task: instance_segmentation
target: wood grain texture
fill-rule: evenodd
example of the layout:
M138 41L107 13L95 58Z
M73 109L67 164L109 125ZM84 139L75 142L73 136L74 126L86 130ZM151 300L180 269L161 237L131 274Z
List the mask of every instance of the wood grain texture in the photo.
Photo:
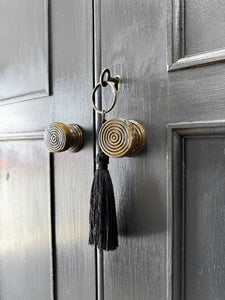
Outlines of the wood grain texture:
M32 3L30 1L24 0L14 2L1 0L0 3L0 39L1 43L0 50L0 72L1 76L0 87L0 104L10 103L27 99L38 98L42 96L47 96L49 92L49 79L48 68L49 64L48 55L48 0L39 0Z
M192 55L197 54L203 52L210 51L218 49L225 47L225 21L224 16L225 4L223 1L209 0L195 1L197 0L189 0L185 2L185 55Z
M225 293L224 289L225 273L224 257L225 253L224 229L225 223L225 204L224 200L225 188L224 182L225 178L224 173L225 155L224 157L225 142L225 138L204 137L196 139L186 139L184 147L185 147L185 207L184 242L184 299L190 300L193 299L225 299Z
M89 225L89 206L90 192L93 175L93 112L91 102L91 95L93 82L92 61L92 5L91 1L81 1L75 0L66 2L58 1L52 1L52 50L54 105L54 121L59 121L66 124L75 123L81 126L84 137L84 144L81 150L77 154L65 153L56 154L54 159L55 175L55 207L56 241L57 265L57 295L59 299L70 300L86 300L95 298L95 262L94 249L88 245Z
M222 37L224 34L223 3L222 1L211 1L205 0L200 2L193 0L189 1L179 0L171 0L167 2L167 24L168 28L167 33L167 38L168 52L167 56L168 70L171 71L201 66L225 61L225 51Z
M225 87L224 83L225 75L225 69L223 64L218 64L213 66L207 66L200 68L187 70L179 72L174 72L169 74L169 88L168 109L170 116L170 122L184 122L203 121L224 120L224 93Z
M95 298L95 264L94 251L88 244L88 229L89 199L91 183L93 176L93 148L91 92L93 79L92 64L92 5L90 1L69 1L65 2L58 1L49 1L49 7L51 78L51 88L52 96L17 103L1 105L0 110L0 132L6 137L10 133L26 132L28 136L30 131L43 131L51 122L60 121L67 124L76 123L80 125L84 134L84 145L81 153L73 154L67 154L57 155L54 160L55 182L51 182L55 190L54 194L56 251L56 277L55 288L58 299L73 299L85 300ZM14 146L15 151L19 151L21 145L15 141ZM41 296L37 299L49 300L51 298ZM4 143L9 144L8 140ZM33 286L28 288L32 290Z
M222 214L224 210L223 192L223 177L221 173L223 169L224 151L224 121L214 121L212 122L198 122L170 124L168 127L168 194L168 247L167 251L168 255L167 267L168 277L168 299L178 300L183 299L224 299L223 288L224 267L220 255L224 255L224 245L222 236L223 218Z
M105 299L166 299L169 292L165 277L166 269L166 240L167 232L165 213L167 209L165 188L167 184L166 171L166 141L165 132L166 124L170 122L178 122L207 121L224 118L225 103L224 98L224 65L221 64L171 73L167 73L166 66L167 55L166 46L166 3L162 1L144 1L140 2L132 1L124 1L120 4L116 1L108 1L101 5L102 15L102 66L110 68L112 74L118 74L122 77L121 87L116 107L107 117L121 117L142 122L146 129L148 142L146 151L136 158L111 159L110 170L115 189L119 228L119 250L114 253L108 253L105 257ZM103 92L103 104L107 107L110 102L110 93Z
M13 299L24 300L28 300L32 299L37 300L53 300L52 281L52 257L51 234L51 223L49 177L49 156L44 147L43 140L30 140L12 140L8 142L4 141L0 141L0 192L1 196L0 211L0 280L1 300L9 300Z
M63 153L55 155L54 164L55 209L56 263L56 282L57 298L65 300L80 300L95 299L96 288L95 281L95 259L94 250L87 245L88 233L89 194L93 175L93 115L91 103L91 94L93 78L93 48L92 39L95 38L95 81L97 81L102 67L109 67L112 74L119 74L122 80L116 108L106 117L119 117L136 120L146 127L148 144L145 150L136 158L111 159L109 167L114 185L117 204L120 249L113 253L107 253L104 258L100 252L98 273L99 299L104 300L103 292L105 287L105 300L159 300L170 299L169 281L166 277L166 269L171 271L171 252L167 251L167 244L172 248L172 240L167 241L171 228L166 216L171 221L171 209L167 211L167 190L166 125L170 123L218 120L224 119L225 103L225 73L224 64L220 64L168 73L167 68L167 1L129 0L119 1L94 1L94 7L100 9L95 12L96 34L93 38L92 17L92 3L88 1L70 0L66 1L50 1L50 36L51 84L52 96L18 103L1 105L0 110L0 132L6 137L8 133L27 132L40 131L56 120L68 124L74 122L80 125L84 133L84 148L77 154ZM103 107L107 107L111 101L111 92L104 88L103 95ZM14 142L14 151L19 154L21 141ZM9 149L11 141L4 141ZM173 155L180 156L180 148ZM179 171L173 175L179 179ZM179 189L183 183L177 181ZM103 261L105 265L105 272L103 275ZM31 292L25 289L25 296ZM174 142L179 144L179 136ZM33 152L33 164L36 162ZM191 123L186 127L196 126ZM97 103L101 104L100 96ZM202 129L197 133L202 135ZM180 262L178 258L177 269Z
M115 108L105 118L120 117L140 122L145 127L147 136L147 146L139 156L132 158L110 159L109 168L114 186L117 209L119 233L119 247L117 251L105 254L105 299L130 300L145 299L157 300L166 298L166 223L166 162L165 155L166 139L164 122L167 122L166 87L164 82L167 76L166 65L166 22L166 13L164 1L110 1L102 2L102 66L109 68L112 74L119 74L121 78L121 87ZM107 107L111 100L111 93L103 91L103 107Z

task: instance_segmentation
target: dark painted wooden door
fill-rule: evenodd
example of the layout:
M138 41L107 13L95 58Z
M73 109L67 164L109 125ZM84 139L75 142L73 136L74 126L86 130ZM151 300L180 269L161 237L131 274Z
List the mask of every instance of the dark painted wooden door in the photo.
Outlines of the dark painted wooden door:
M89 189L93 175L93 114L90 102L90 94L93 84L92 49L92 1L58 1L36 0L8 1L0 0L0 7L0 157L0 300L42 300L63 299L95 299L95 253L87 244L88 237ZM43 140L43 131L53 121L60 121L66 124L77 123L83 128L85 141L82 151L76 154L64 153L49 156Z
M135 158L111 159L110 168L116 192L120 248L113 253L107 253L104 258L105 276L105 300L148 300L191 300L225 300L224 284L225 280L224 258L225 252L225 237L224 233L225 217L224 175L225 161L224 151L225 147L224 127L225 107L225 45L224 38L225 34L224 1L167 0L151 1L147 0L141 1L130 0L120 1L99 1L96 11L101 12L101 40L98 45L101 51L98 63L111 69L112 73L121 75L122 82L117 105L110 115L138 121L145 126L147 133L147 146L143 154ZM103 104L106 105L109 96L103 96Z
M224 230L225 216L224 182L225 124L225 46L224 1L164 0L82 1L38 0L31 4L28 0L16 2L0 0L0 221L0 300L47 300L52 299L75 300L103 299L112 300L223 300L225 296L224 287L225 277L224 266L225 244ZM110 159L110 170L115 190L119 235L119 247L117 251L103 254L88 246L88 233L89 195L94 168L95 134L98 123L91 106L91 92L103 67L109 67L112 74L119 74L122 79L117 105L107 117L120 117L137 120L145 126L147 133L147 145L143 153L134 158ZM44 145L43 130L54 121L80 124L84 133L84 147L77 154L65 153L49 155ZM107 107L111 100L111 94L105 93L97 100Z

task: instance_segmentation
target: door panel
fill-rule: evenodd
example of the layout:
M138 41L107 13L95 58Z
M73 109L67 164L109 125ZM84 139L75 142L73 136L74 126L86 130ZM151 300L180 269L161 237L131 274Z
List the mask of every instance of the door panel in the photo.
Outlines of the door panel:
M32 3L28 0L14 1L10 1L0 0L0 7L1 16L0 21L0 39L1 43L0 50L0 72L1 76L0 87L0 103L11 103L15 101L40 97L48 95L49 90L48 75L48 17L47 0L38 0Z
M224 264L223 259L225 251L224 236L223 232L225 204L224 199L224 148L225 144L224 135L224 122L205 122L200 123L193 123L173 124L169 125L168 132L169 175L168 180L168 276L168 299L178 300L183 299L205 299L209 300L214 299L224 300Z
M90 96L93 84L92 51L92 3L88 1L49 1L49 24L50 84L51 96L14 103L9 101L0 106L0 131L3 136L13 135L23 132L29 133L35 131L43 131L51 122L58 121L66 123L76 123L80 125L84 133L84 144L82 149L79 153L73 154L69 153L54 155L51 161L51 179L53 210L52 218L54 229L52 240L56 246L54 259L54 295L56 299L72 300L76 299L83 300L95 298L96 291L95 286L95 254L94 249L88 246L88 239L89 189L93 176L93 155L92 120L93 114ZM34 287L28 284L21 299L34 299L30 295ZM13 147L16 152L20 151L21 144L15 139ZM38 300L51 300L50 296L40 295L41 290L37 295ZM16 246L14 253L15 262L20 260L20 253ZM38 168L39 162L36 163L35 153L31 154L34 168ZM48 155L47 149L45 150L44 141L40 140L42 152ZM40 278L39 288L45 290L46 283ZM0 298L4 299L7 295L7 291L1 289ZM3 144L10 148L10 141L7 137ZM30 248L24 255L29 257L33 252ZM0 278L0 285L7 287L7 283ZM19 281L19 271L13 277L15 281ZM26 163L26 155L21 160L21 165ZM38 54L42 54L42 47L37 47ZM31 198L35 193L29 185ZM32 40L29 35L29 44L33 47ZM9 37L9 32L5 27L6 37ZM9 60L8 66L13 66L13 61ZM38 30L37 39L42 38ZM34 224L38 231L40 224ZM30 233L25 223L26 232ZM37 24L42 25L41 18ZM37 17L33 17L33 21L37 21ZM39 272L36 276L41 277ZM42 254L38 252L37 257ZM6 300L15 299L11 297ZM33 67L33 62L29 67Z
M59 299L95 299L95 273L94 268L95 260L94 249L88 246L88 242L89 224L88 220L89 216L89 188L91 185L92 165L89 160L87 160L89 149L82 149L83 155L80 151L75 158L73 154L57 154L55 157L55 196L57 200L56 213L56 225L57 257L57 287ZM91 169L89 174L87 170ZM69 176L67 174L70 169Z
M172 71L222 61L225 59L225 52L223 40L223 37L225 33L224 28L224 22L223 13L222 13L224 5L223 1L212 1L204 0L200 2L192 0L188 1L182 0L167 0L168 20L168 33L167 31L168 39L167 38L168 46L168 69Z
M225 204L224 200L225 190L225 177L224 173L225 157L225 141L224 137L204 137L202 138L191 138L185 139L184 145L185 183L185 208L184 241L184 294L186 300L195 299L203 300L208 299L225 299L225 293L224 286L225 278L225 261L224 263L225 249L224 229L225 225Z
M207 61L205 57L197 57L196 53L187 61L180 48L184 47L187 36L182 35L184 31L177 26L185 24L183 6L184 1L124 1L120 3L116 1L109 1L101 7L101 65L109 67L112 73L121 75L122 82L117 104L115 108L107 117L121 117L137 120L145 125L148 140L146 150L137 158L111 159L110 170L114 184L117 206L119 233L119 249L115 252L105 254L105 299L172 299L170 284L171 276L166 280L166 269L171 270L170 240L167 236L171 237L170 217L176 212L169 206L167 211L167 196L166 187L170 188L171 183L167 181L167 152L166 127L168 123L179 122L187 122L192 126L193 121L206 121L224 118L225 105L224 98L224 84L225 68L223 63L211 66L207 66L185 70L181 69L220 60L214 51L220 51L212 44L209 49L202 42L203 50L198 48L195 52L213 50ZM178 57L174 56L170 70L180 69L177 72L168 72L167 67L170 62L171 48L178 51ZM170 34L172 29L176 28L179 37L176 49ZM103 93L103 105L107 106L111 98ZM172 184L175 189L182 189L182 181L178 181ZM173 267L180 268L180 262L173 257L174 263ZM182 150L176 148L172 154L178 157ZM167 40L167 16L169 20L168 49ZM173 299L182 299L180 295L176 298L175 286L173 292ZM178 272L174 268L174 276L181 280ZM211 35L217 35L216 28L212 28ZM173 11L173 23L171 23L171 4ZM173 241L173 251L177 246L177 241ZM177 171L176 177L180 178L181 173ZM166 210L168 215L168 227L167 225ZM169 164L168 173L172 172ZM176 204L181 199L179 194ZM169 205L174 201L169 198ZM207 300L212 300L209 293ZM180 210L175 214L180 215Z
M51 233L50 189L49 156L43 144L43 140L37 140L31 135L32 140L22 136L17 136L20 140L0 141L0 166L1 170L0 177L0 192L1 196L0 209L0 282L1 300L10 300L14 299L23 300L33 299L40 300L40 299L47 300L53 299L52 283L52 256Z
M197 54L203 52L215 50L220 48L224 48L225 44L224 42L225 36L225 22L224 15L225 3L222 1L217 1L203 0L201 1L189 0L185 2L185 12L184 10L185 17L185 56L190 55Z

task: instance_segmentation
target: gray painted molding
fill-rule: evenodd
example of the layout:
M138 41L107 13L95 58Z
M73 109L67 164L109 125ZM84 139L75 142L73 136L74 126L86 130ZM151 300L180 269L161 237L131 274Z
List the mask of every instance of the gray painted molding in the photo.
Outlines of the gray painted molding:
M214 63L225 62L225 48L221 49L184 57L185 43L185 0L169 0L167 14L168 12L168 20L167 25L168 29L167 33L168 33L167 41L168 47L167 63L168 71L174 71L187 68L198 67Z
M184 249L181 235L184 229L182 205L184 197L185 186L184 184L183 175L184 170L183 166L184 150L183 143L185 138L197 138L206 137L210 138L221 137L225 137L225 120L217 120L219 121L203 122L173 123L167 125L167 183L167 300L179 300L184 299L183 279L184 281L183 272L183 258L184 254L180 248Z
M36 132L26 132L12 133L0 134L0 141L6 141L13 140L11 141L20 140L37 140L44 139L44 131L40 131Z
M0 105L4 105L32 99L37 99L37 98L49 96L49 42L49 0L41 0L39 1L43 3L43 23L45 24L42 24L44 29L43 35L44 45L43 51L44 55L43 64L43 73L39 75L44 77L43 87L41 85L41 89L36 90L36 89L25 92L19 91L12 95L0 98ZM38 27L38 22L41 20L37 20L37 25ZM5 27L7 30L7 23ZM15 45L16 48L19 45ZM28 75L26 76L29 76L29 72Z

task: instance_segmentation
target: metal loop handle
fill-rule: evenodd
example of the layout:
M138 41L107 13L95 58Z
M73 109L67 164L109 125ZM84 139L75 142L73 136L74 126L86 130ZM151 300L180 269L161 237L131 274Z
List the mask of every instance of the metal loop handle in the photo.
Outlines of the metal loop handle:
M103 85L99 82L95 87L92 93L92 103L94 108L98 113L102 114L104 112L105 114L111 111L114 107L116 103L117 99L117 91L114 84L110 83L111 87L112 86L114 90L114 99L112 104L109 109L105 110L102 110L98 109L96 105L95 104L95 94L97 90L100 86L101 86Z
M103 87L107 86L108 82L109 80L110 82L110 73L109 69L105 69L107 68L103 69L100 75L100 82ZM107 74L106 80L104 80L105 74Z
M109 112L113 109L116 103L117 99L117 92L119 91L120 83L120 78L117 74L115 77L112 77L111 78L109 69L103 69L100 75L100 80L94 88L92 94L92 103L95 110L100 114L104 115ZM114 99L112 104L109 109L105 110L105 109L100 110L95 104L95 94L97 90L100 86L104 87L108 85L108 83L111 85L114 91ZM103 78L106 77L105 79Z

